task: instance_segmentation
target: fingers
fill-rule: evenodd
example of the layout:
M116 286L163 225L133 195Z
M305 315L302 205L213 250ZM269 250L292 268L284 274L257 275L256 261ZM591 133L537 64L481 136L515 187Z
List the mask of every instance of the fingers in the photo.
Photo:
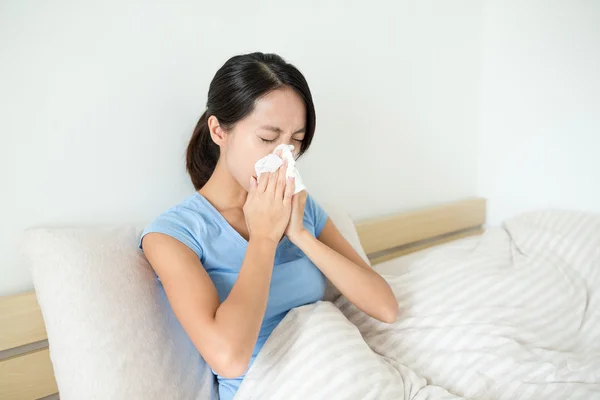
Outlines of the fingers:
M269 173L265 172L262 172L258 178L258 184L257 191L261 193L265 191L267 187L268 183L268 179Z
M279 179L280 171L282 171L282 168L280 167L269 175L269 180L266 191L270 191L269 192L274 194L275 195L277 187L277 184ZM277 151L275 154L279 157L281 157L281 151Z
M286 184L286 175L288 163L284 159L282 164L276 171L272 172L265 172L260 175L258 181L258 192L267 192L273 194L274 197L281 199L284 195ZM279 151L275 153L280 158L283 152Z
M291 178L287 178L286 187L285 185L284 203L288 203L291 204L292 199L294 195L295 187L295 178L293 177L289 177Z
M299 203L299 206L303 211L305 208L307 197L307 193L305 190L299 193L298 194L298 198L296 199Z
M279 174L277 182L277 186L275 194L275 198L277 199L281 199L284 197L284 193L286 186L286 181L287 169L288 165L286 160L284 160L283 164L279 169Z
M276 170L276 171L269 173L268 183L267 185L266 192L268 192L274 195L276 189L279 172L280 169Z
M257 189L258 185L256 178L253 176L251 176L250 179L249 189L248 192L249 194L253 194Z

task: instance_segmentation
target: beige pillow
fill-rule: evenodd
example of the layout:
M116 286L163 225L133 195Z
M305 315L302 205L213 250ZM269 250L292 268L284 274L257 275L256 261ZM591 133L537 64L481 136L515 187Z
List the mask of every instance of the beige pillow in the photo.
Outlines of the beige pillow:
M23 240L24 249L31 262L31 270L37 296L47 328L51 357L61 398L67 400L198 399L217 398L215 383L210 369L205 363L172 312L162 288L155 278L153 271L137 247L140 231L132 226L112 229L36 229L25 232Z
M323 204L323 207L334 224L343 236L360 256L370 265L371 265L365 252L362 246L355 226L349 214L337 206L330 204ZM328 280L324 300L334 302L339 298L340 292Z

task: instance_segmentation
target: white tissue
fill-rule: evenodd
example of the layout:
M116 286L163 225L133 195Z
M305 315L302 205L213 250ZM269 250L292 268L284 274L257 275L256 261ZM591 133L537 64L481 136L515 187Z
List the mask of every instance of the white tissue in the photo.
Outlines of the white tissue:
M272 153L256 162L255 167L255 171L257 176L257 180L259 179L261 174L266 172L267 173L273 172L279 169L283 165L283 160L287 160L288 165L286 177L295 177L295 189L294 194L306 189L306 187L303 183L300 175L296 167L296 161L293 155L294 146L282 144L276 147ZM274 154L278 151L281 151L281 158Z

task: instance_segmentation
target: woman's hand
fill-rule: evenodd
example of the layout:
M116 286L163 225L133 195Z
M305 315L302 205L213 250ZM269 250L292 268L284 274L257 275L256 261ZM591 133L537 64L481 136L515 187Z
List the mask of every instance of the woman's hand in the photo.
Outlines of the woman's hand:
M293 182L286 182L286 178L287 162L285 162L277 171L270 173L263 173L260 177L260 183L253 177L251 177L250 187L246 201L243 209L246 222L249 232L250 239L266 239L275 243L280 241L289 222L292 208L292 200L294 189Z
M305 206L307 198L307 194L306 189L294 195L292 201L292 205L291 216L289 222L285 231L285 234L292 243L293 243L302 235L306 232L303 222L304 216Z

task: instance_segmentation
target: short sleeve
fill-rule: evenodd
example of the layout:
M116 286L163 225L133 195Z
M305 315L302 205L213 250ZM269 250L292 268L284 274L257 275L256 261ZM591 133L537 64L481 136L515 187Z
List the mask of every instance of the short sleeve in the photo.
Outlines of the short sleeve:
M328 217L326 212L314 199L311 195L308 195L306 200L305 211L306 215L311 221L314 227L315 231L315 237L319 237L327 221Z
M142 246L143 237L149 233L161 233L170 236L184 244L196 253L201 261L203 258L203 251L193 234L194 229L192 228L190 218L185 210L169 210L154 220L149 226L145 228L140 237L138 248L143 251Z

